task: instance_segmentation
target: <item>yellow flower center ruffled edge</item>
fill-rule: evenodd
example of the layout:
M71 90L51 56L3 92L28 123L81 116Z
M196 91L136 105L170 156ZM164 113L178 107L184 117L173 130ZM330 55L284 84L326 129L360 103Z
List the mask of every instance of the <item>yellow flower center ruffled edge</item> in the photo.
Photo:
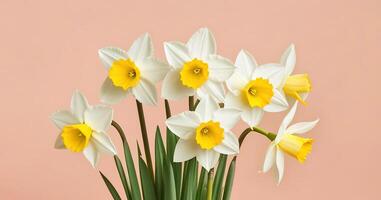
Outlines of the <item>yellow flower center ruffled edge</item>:
M254 80L249 81L246 85L242 90L243 96L242 94L243 100L244 102L248 104L251 108L257 107L262 108L270 103L272 98L274 94L273 91L273 87L269 80L262 78L257 78Z
M278 145L283 151L292 156L296 158L300 163L304 163L306 159L308 154L311 153L313 140L309 138L305 138L293 135L294 134L285 134L278 144Z
M114 62L113 63L109 70L109 74L108 76L111 80L114 86L124 88L122 89L127 90L130 88L134 87L139 83L141 75L141 73L139 69L134 62L130 59L121 59Z
M224 129L220 127L220 122L209 121L207 122L201 123L196 129L196 138L195 138L197 143L202 149L209 150L218 145L221 144L224 138Z
M76 124L72 125L68 125L63 128L61 134L61 136L64 146L68 149L74 152L82 152L87 146L92 135L93 130L87 125L85 124Z
M209 74L208 64L198 59L194 59L190 61L185 63L184 64L181 71L180 72L180 79L183 85L190 88L196 89L200 87L208 80Z

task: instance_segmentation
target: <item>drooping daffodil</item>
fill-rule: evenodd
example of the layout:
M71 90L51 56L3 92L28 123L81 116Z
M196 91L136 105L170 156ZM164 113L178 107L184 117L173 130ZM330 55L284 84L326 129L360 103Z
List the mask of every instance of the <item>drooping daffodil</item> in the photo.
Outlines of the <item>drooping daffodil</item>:
M281 82L284 75L284 70L282 66L278 64L266 64L258 66L256 61L252 55L245 50L241 50L238 55L235 64L237 68L233 75L227 80L227 86L229 90L226 96L225 103L225 108L236 108L242 110L242 120L248 124L251 127L258 125L262 118L265 111L268 112L280 112L285 110L288 108L288 104L282 92L277 89Z
M208 171L215 166L218 160L220 153L228 155L237 154L239 151L239 143L237 138L231 130L240 119L240 111L235 109L220 108L216 101L210 97L204 97L199 103L195 111L187 111L177 115L173 116L166 120L166 124L169 129L180 138L175 148L174 157L174 162L182 162L190 159L196 157L199 163Z
M60 129L60 133L56 139L55 148L60 149L67 149L73 152L82 152L94 168L96 166L99 160L101 151L102 152L113 154L117 154L115 147L108 135L106 133L111 125L113 114L113 110L109 107L102 105L90 106L88 103L86 98L80 92L76 91L73 95L71 101L71 111L65 110L59 111L53 114L51 118L54 124Z
M127 52L122 49L114 47L107 47L99 50L99 56L102 62L108 71L108 76L105 80L101 88L101 101L105 103L112 104L119 102L123 99L130 93L141 103L151 105L156 104L157 100L157 93L155 83L156 83L163 79L170 68L165 62L162 62L153 57L153 45L150 37L148 33L145 33L135 41Z
M235 67L229 60L216 54L216 45L214 37L210 31L206 28L201 28L195 33L193 35L186 44L179 42L165 42L164 45L165 54L168 62L172 68L163 80L162 94L163 98L170 99L178 99L197 94L201 98L206 96L210 96L220 103L224 101L225 92L223 82L225 81L233 74Z
M291 75L295 67L296 61L296 55L295 48L294 44L291 44L285 51L282 56L281 59L280 63L284 66L285 70L284 76L281 85L278 87L282 90L283 90L287 97L292 97L288 99L291 105L296 100L302 103L302 104L306 104L305 100L307 99L308 94L311 90L311 82L309 77L308 74L299 74Z
M280 183L283 177L284 173L284 152L295 158L301 163L304 163L308 154L311 152L313 140L310 138L304 138L296 135L305 133L309 131L318 123L319 119L309 122L302 122L294 124L290 126L289 125L293 119L297 108L298 102L296 102L285 117L282 122L275 138L271 143L266 153L265 160L263 166L263 172L269 171L275 163L276 167L278 176L278 184Z

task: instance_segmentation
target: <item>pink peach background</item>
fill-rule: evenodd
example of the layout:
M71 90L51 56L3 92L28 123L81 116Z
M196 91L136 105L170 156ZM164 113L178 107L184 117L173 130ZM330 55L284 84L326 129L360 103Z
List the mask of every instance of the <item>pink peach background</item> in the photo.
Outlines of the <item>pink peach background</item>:
M97 57L97 49L111 45L127 49L133 40L145 31L149 32L153 38L157 56L163 59L162 43L167 40L185 41L200 27L208 27L213 31L217 41L219 53L233 60L241 47L250 51L260 63L276 62L285 48L292 42L296 44L298 55L296 73L307 72L312 77L313 91L308 100L309 105L300 108L294 121L308 121L319 117L322 122L308 135L316 138L312 153L303 166L289 156L286 160L286 174L281 185L277 186L272 175L259 173L268 141L259 135L247 137L240 155L234 188L233 199L317 199L360 199L373 200L380 199L381 159L380 136L381 110L380 78L381 68L381 1L375 0L357 1L353 0L271 1L196 0L188 1L117 1L93 0L89 1L67 0L63 1L41 0L1 0L0 5L0 68L1 106L0 119L1 123L0 156L0 199L8 200L19 199L112 199L98 174L82 156L52 149L58 131L50 121L49 116L56 110L68 107L72 91L80 89L94 105L98 100L99 88L107 73ZM130 98L122 103L115 106L115 119L123 124L135 154L136 150L135 139L141 142L134 100ZM163 125L164 111L162 102L156 107L146 107L148 129L152 137L156 124ZM99 168L115 182L119 182L111 155L102 158ZM267 114L261 127L276 131L283 114ZM186 101L172 103L173 112L177 113L186 107ZM111 131L112 138L120 149L119 138ZM242 122L236 129L237 133L245 127Z

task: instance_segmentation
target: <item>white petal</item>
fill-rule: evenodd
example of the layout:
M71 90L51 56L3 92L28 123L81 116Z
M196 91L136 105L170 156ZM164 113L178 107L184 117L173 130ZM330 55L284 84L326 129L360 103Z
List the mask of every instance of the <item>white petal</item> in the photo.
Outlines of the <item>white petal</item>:
M206 56L205 60L208 64L209 76L210 79L215 81L222 82L228 79L233 73L235 69L235 66L227 59L221 56L215 55L211 55L207 57Z
M276 147L274 143L271 143L267 150L265 157L265 158L262 171L265 173L269 171L271 169L275 162L276 154Z
M215 39L212 33L206 28L202 28L195 32L186 44L190 54L193 58L204 58L209 55L212 54L216 54L216 44Z
M221 144L215 147L214 146L214 150L222 154L231 155L238 154L239 152L239 142L237 137L231 131L227 131L225 130L224 134L224 138Z
M264 110L260 108L255 107L251 109L245 109L242 113L242 120L248 124L251 127L257 126L261 121L263 117L264 113Z
M94 144L95 144L97 149L103 152L104 152L116 155L117 153L116 149L110 138L106 133L100 132L93 132L92 135L91 139L93 143Z
M93 107L86 110L85 113L85 123L91 127L94 130L98 132L105 132L110 128L113 117L113 111L110 107L102 105L98 105Z
M213 118L213 113L219 109L219 106L217 102L213 99L208 96L204 97L206 98L201 99L195 111L197 113L198 113L202 122L212 120Z
M174 134L183 139L187 139L191 136L192 136L195 131L195 130L199 125L201 121L200 120L198 115L194 112L188 111L186 111L182 113L171 117L166 120L166 124L167 126Z
M285 51L281 57L280 63L285 66L285 72L286 76L288 76L293 72L296 62L296 55L295 48L294 44L291 44Z
M174 152L174 162L183 162L189 160L194 157L198 154L200 148L199 147L193 139L187 140L179 139L176 145Z
M126 59L128 58L128 54L122 49L114 47L107 47L98 50L98 53L101 61L106 68L107 69L109 69L114 61L122 59Z
M136 99L143 104L154 105L157 103L157 93L155 85L151 82L143 78L141 78L138 85L133 88L132 87L132 92Z
M172 70L167 73L167 74L163 81L162 90L162 97L166 99L176 100L190 96L192 96L195 94L195 90L191 88L182 85L180 78L180 75L179 70Z
M219 157L219 153L213 150L200 150L197 156L197 160L208 172L211 168L215 167L218 161Z
M91 164L94 168L95 168L99 160L100 156L100 155L97 149L96 148L95 144L94 144L90 142L89 142L88 146L84 149L83 153L86 158Z
M197 94L202 100L202 98L206 98L208 96L212 97L213 99L219 103L223 103L224 102L225 90L223 83L216 82L211 80L208 80L202 87L197 90Z
M187 47L182 43L178 42L165 42L164 45L164 49L167 61L168 61L168 63L177 69L183 68L182 67L185 62L192 60L191 59Z
M64 144L63 143L62 139L61 134L59 134L56 139L55 143L54 148L59 149L65 149L66 148Z
M284 72L284 67L278 64L275 64L271 63L269 64L265 64L258 67L256 69L253 74L252 78L253 80L259 77L263 78L268 79L273 86L275 88L279 88L283 80L285 75Z
M254 57L248 52L244 50L241 50L238 55L236 59L235 65L237 66L241 74L244 75L247 80L250 80L251 78L253 73L257 67L257 63Z
M230 130L233 128L240 119L241 113L241 111L237 109L231 108L221 108L223 109L218 109L217 111L213 113L213 121L215 121L220 122L221 126L221 127L225 129L225 131Z
M273 90L274 94L271 100L270 104L266 105L263 109L267 112L280 112L286 110L288 107L289 106L286 98L285 97L279 90L275 89Z
M227 87L228 89L236 95L238 95L246 85L248 83L249 79L247 79L247 76L242 74L239 70L236 69L232 76L226 81Z
M284 173L284 153L279 149L277 149L276 154L276 163L278 174L278 183L279 185L283 177Z
M62 129L64 126L72 124L77 124L82 123L69 111L68 111L62 110L64 111L59 111L52 114L51 119L56 126L60 129Z
M128 56L134 60L134 61L138 62L146 58L153 56L153 47L150 35L148 33L144 33L144 34L134 41L129 50L128 51Z
M123 88L114 86L111 80L107 77L103 83L101 87L100 97L101 101L102 102L108 104L115 104L119 102L125 98L130 92L130 90L124 90Z
M72 97L71 102L71 110L74 115L79 119L82 124L84 120L84 113L87 108L89 108L89 105L85 96L82 95L79 91L75 91Z
M238 95L234 95L232 92L228 92L226 95L224 105L225 108L233 108L238 109L242 111L250 109L242 100L242 97L240 92Z
M319 121L319 119L317 119L317 120L309 122L303 122L297 123L292 125L286 129L286 132L290 134L302 134L307 132L313 129L315 126Z
M171 69L168 64L157 59L153 58L148 58L143 60L138 64L138 65L140 69L142 77L154 83L156 83L162 80L170 69Z
M296 112L297 107L298 103L299 102L295 102L295 103L288 113L284 118L279 128L277 135L275 139L275 144L279 143L282 138L284 134L286 129L289 125L293 119Z

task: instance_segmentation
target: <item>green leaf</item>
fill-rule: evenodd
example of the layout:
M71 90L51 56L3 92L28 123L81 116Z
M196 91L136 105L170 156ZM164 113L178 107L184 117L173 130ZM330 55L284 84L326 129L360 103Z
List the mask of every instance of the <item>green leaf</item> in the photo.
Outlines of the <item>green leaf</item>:
M213 196L212 194L213 200L217 200L221 199L222 194L221 189L225 172L226 167L227 155L225 155L221 154L220 157L219 162L214 179L213 190Z
M199 200L207 198L201 194L203 194L203 192L204 188L206 192L207 176L207 171L202 167L200 176L198 184L196 196L196 200Z
M117 168L121 181L122 182L125 193L128 200L132 200L130 187L128 182L127 181L124 169L123 170L123 166L118 156L116 155L114 155L114 158Z
M102 178L104 181L106 185L114 200L121 200L121 197L120 196L113 185L112 184L107 178L101 171L99 171L101 176L102 176Z
M164 195L163 186L164 185L163 178L163 168L164 156L162 151L161 150L160 146L163 146L163 143L161 133L159 128L158 126L156 130L155 141L155 182L157 198L160 199L164 199Z
M175 182L174 175L171 163L169 161L167 158L165 158L164 167L163 179L165 184L166 184L164 188L165 192L164 191L165 200L177 200L176 191L176 187Z
M183 177L183 183L182 188L181 199L184 200L195 199L196 195L197 183L198 169L198 165L195 157L185 163Z
M166 134L167 138L166 142L167 148L167 156L171 163L173 168L176 186L176 193L178 194L177 198L179 199L180 198L181 180L182 167L182 163L177 163L173 162L174 150L176 145L179 138L174 134L167 128Z
M154 182L147 166L144 161L140 156L139 158L139 165L141 181L141 184L143 192L143 196L144 200L156 200L156 195L155 191Z
M230 164L228 172L226 178L225 185L224 189L223 200L230 200L232 189L235 172L236 162L236 157L234 157Z
M131 195L133 200L139 200L141 199L141 195L138 181L136 173L134 164L129 146L127 141L126 140L123 144L125 157L127 168L128 173L131 186Z

